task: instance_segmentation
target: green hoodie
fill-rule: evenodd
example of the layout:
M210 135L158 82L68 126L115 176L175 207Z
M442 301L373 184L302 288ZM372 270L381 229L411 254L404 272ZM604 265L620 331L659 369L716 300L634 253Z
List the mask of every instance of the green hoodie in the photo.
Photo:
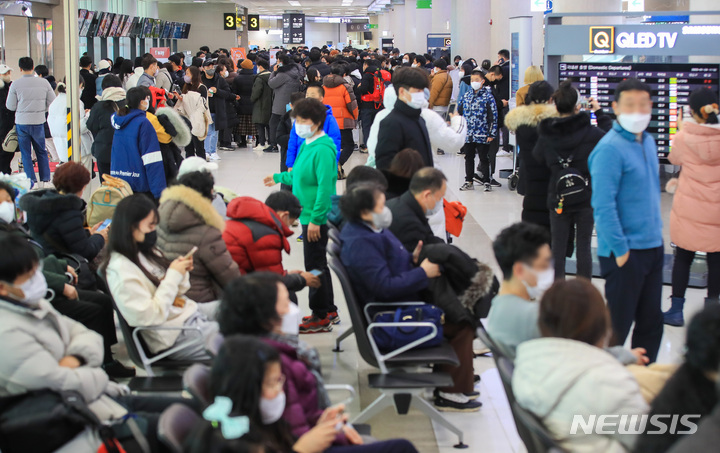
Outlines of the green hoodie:
M336 194L337 168L335 145L331 138L326 135L322 135L314 140L309 144L305 142L301 147L291 172L285 172L273 175L275 182L293 186L293 193L299 200L303 209L299 220L302 225L307 225L311 223L317 225L325 225L327 221L327 216L332 207L331 196Z

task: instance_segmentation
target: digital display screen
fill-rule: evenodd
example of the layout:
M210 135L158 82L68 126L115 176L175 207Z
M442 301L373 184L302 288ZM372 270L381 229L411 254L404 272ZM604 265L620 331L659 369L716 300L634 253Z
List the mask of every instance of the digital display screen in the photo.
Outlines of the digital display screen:
M718 94L720 86L720 64L668 63L619 63L615 64L571 63L561 62L559 66L559 82L569 79L584 98L595 98L606 113L613 114L611 105L614 99L615 89L619 83L628 78L637 78L651 87L653 104L651 121L647 131L654 136L657 144L658 156L661 160L666 160L671 148L671 141L677 132L678 112L688 105L688 99L691 92L699 88L709 88Z

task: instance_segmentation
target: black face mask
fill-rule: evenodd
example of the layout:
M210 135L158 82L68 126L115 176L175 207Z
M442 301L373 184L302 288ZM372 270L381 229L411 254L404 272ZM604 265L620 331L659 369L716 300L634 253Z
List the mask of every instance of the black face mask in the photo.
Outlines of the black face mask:
M146 233L143 242L138 243L138 247L141 252L146 253L151 252L155 245L157 241L157 231L151 231L153 232Z

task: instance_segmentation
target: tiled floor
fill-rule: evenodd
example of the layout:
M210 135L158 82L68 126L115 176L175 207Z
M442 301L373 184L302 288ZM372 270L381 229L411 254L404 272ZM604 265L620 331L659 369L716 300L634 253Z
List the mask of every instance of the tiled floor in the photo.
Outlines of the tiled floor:
M491 239L504 227L520 219L521 197L504 187L486 193L481 190L470 192L459 192L464 170L462 156L449 155L439 156L439 166L446 174L449 180L448 199L458 199L468 207L470 214L466 220L463 235L455 243L473 256L496 266L491 249ZM480 387L483 406L480 412L469 414L449 414L448 418L465 430L465 442L471 448L467 451L498 452L521 452L525 450L515 430L513 420L492 358L480 357L475 360L475 370L483 376ZM371 369L358 355L353 336L343 343L344 352L339 354L331 352L335 338L344 331L349 321L344 313L344 302L338 282L334 281L336 303L340 308L342 322L332 333L306 336L302 338L319 348L322 357L324 374L328 383L350 384L359 389L360 396L348 406L351 414L359 413L361 399L365 404L372 399L365 382L359 375ZM264 188L262 181L265 176L279 169L279 154L267 154L247 148L230 152L219 152L222 157L216 183L227 187L242 195L257 197L262 200L275 189ZM431 425L424 416L412 411L408 417L397 417L391 409L371 421L375 434L380 438L400 436L418 440L417 446L423 452L452 452L457 439L442 427L435 427L433 440L432 430L424 430ZM684 339L684 328L666 328L659 362L671 362L679 359ZM292 251L285 261L286 269L302 269L302 245L292 238ZM703 291L690 289L687 295L688 300L686 316L690 316L702 306ZM346 172L355 165L364 163L366 156L356 153L346 167ZM669 195L663 193L662 200L666 220L672 200ZM499 157L498 168L511 168L512 160L507 157ZM303 291L300 295L300 307L307 312L307 294ZM345 394L334 395L334 400L343 400ZM338 192L343 190L345 182L338 182ZM664 296L669 297L669 287L664 287ZM602 280L596 280L597 287L602 288Z

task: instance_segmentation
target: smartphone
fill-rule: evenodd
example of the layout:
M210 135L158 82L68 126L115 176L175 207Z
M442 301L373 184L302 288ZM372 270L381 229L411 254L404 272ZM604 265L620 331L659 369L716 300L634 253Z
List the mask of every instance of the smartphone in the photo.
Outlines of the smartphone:
M457 105L457 104L453 104L455 103L449 105L447 113L449 114L447 115L451 115L455 113Z
M173 89L171 90L180 95L182 95L182 91L178 85L177 84L173 84L172 88Z
M318 277L320 277L323 273L323 271L319 270L311 270L310 273L315 276Z
M589 110L590 108L590 103L588 99L589 98L581 97L580 100L580 106L582 110Z
M110 226L111 222L112 224L112 219L106 219L99 227L97 230L98 232L103 230Z
M198 248L199 247L195 246L182 258L187 259L188 259L192 257L198 249Z

